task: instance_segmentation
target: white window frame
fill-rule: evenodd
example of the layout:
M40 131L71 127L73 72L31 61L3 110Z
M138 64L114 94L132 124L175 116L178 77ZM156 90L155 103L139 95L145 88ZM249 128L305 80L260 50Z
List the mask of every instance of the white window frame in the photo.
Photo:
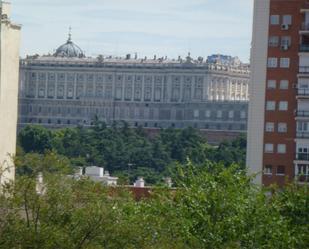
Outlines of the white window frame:
M280 122L279 124L278 122L278 128L277 129L278 133L286 133L287 131L287 123Z
M270 18L270 25L279 25L280 23L280 15L271 15Z
M274 144L268 143L266 143L264 147L265 154L266 153L274 153Z
M266 110L269 111L275 111L276 109L276 102L274 101L267 101L266 104Z
M286 15L283 15L282 18L282 24L288 25L292 25L292 15L288 15L290 14Z
M284 45L291 46L291 36L282 36L281 39L281 43L280 41L281 46L286 46Z
M268 80L267 83L267 88L270 89L276 89L276 80Z
M280 154L286 154L286 144L278 144L277 147L277 153Z
M280 68L289 68L290 66L290 58L280 58Z
M272 175L272 171L273 167L272 165L265 165L263 170L263 174L266 175Z
M279 88L282 90L288 90L289 86L289 81L287 80L281 80L280 83Z
M275 124L272 122L266 122L265 127L265 132L274 132L275 128Z
M274 57L269 57L267 63L267 67L270 68L277 68L278 66L278 58Z
M280 176L284 176L285 174L286 167L283 165L278 165L276 168L276 175ZM279 167L283 167L284 171L284 173L278 173L278 169Z
M280 100L279 105L278 109L279 107L279 111L287 111L288 109L288 101L281 101Z
M269 47L278 47L279 45L279 36L270 36L269 39Z

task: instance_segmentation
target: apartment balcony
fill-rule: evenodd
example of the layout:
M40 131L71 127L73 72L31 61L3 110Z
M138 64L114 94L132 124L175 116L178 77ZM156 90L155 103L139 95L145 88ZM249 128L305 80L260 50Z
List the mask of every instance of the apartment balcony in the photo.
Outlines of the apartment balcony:
M299 50L299 51L304 53L305 52L309 52L309 44L301 44Z
M309 153L297 153L296 156L296 161L308 161L309 163Z
M309 111L301 110L296 110L295 113L296 117L305 118L309 118Z
M299 66L299 73L302 74L308 74L309 76L309 66Z
M309 89L307 88L308 89L302 88L297 88L297 98L309 98Z
M296 163L295 166L295 181L299 184L309 184L309 165L306 163Z
M297 131L296 136L296 138L307 139L309 139L309 132L303 132Z
M309 23L302 23L299 33L302 34L309 34Z

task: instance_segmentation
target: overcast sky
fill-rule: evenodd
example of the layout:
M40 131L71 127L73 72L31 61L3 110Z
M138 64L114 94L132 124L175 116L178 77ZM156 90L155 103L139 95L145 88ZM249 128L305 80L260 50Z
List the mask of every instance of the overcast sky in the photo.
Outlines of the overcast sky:
M122 56L128 53L133 53L137 52L140 57L147 56L152 58L155 53L158 57L166 55L171 58L175 58L179 55L184 56L190 51L193 57L201 56L205 57L214 53L221 53L240 57L244 61L248 62L250 49L252 22L252 10L253 0L11 0L14 22L22 24L22 56L35 53L44 54L53 52L56 48L67 40L69 27L72 26L72 40L81 47L89 57L100 54Z

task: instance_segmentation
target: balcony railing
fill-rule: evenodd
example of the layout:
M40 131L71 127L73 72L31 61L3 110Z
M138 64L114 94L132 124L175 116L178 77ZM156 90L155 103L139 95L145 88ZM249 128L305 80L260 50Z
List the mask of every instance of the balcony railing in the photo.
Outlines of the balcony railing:
M301 44L300 47L300 52L309 52L309 44Z
M296 113L296 117L309 117L309 111L296 110L295 115Z
M309 23L302 23L301 28L302 31L309 31Z
M301 132L297 131L296 136L298 138L309 138L309 132Z
M309 96L309 89L299 88L297 90L297 95L304 96Z
M297 153L296 156L296 160L305 161L309 161L309 154L307 153Z
M300 66L299 69L299 73L305 73L305 74L309 73L309 66Z

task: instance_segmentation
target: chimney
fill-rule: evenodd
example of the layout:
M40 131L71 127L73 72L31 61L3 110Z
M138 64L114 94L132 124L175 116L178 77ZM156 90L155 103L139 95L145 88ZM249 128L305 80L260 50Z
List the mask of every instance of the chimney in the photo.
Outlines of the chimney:
M172 186L172 179L170 177L166 177L165 179L164 177L164 181L167 187L171 188Z
M143 178L144 177L139 177L134 184L134 187L143 188L145 187L145 182Z
M99 171L99 177L104 177L104 168L101 168L100 166Z

